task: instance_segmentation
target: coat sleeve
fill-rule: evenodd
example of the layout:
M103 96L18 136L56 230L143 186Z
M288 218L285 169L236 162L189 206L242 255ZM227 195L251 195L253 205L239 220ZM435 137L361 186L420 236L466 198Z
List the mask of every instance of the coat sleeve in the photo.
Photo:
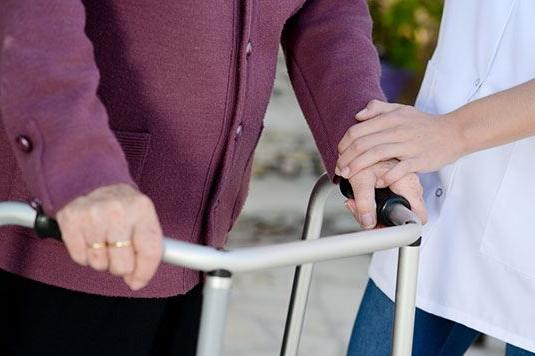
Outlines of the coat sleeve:
M119 183L135 184L130 176L125 156L110 128L106 111L96 94L99 78L91 43L84 33L85 9L80 1L50 0L5 0L0 3L0 107L1 119L27 186L33 195L42 201L45 212L52 215L73 199L102 186Z
M312 131L330 177L334 178L334 170L338 156L337 149L338 143L348 128L356 123L354 116L360 110L372 99L384 99L380 84L380 66L377 53L371 39L372 22L365 0L308 0L301 9L288 20L283 31L282 44L285 53L287 65L292 84L302 110Z

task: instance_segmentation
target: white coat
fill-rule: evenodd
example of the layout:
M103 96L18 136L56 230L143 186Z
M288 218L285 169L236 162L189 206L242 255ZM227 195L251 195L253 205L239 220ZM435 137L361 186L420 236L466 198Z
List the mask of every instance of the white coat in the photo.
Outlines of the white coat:
M468 155L435 173L422 175L430 220L423 230L417 304L423 310L463 324L519 347L535 352L535 137ZM446 0L437 48L428 65L416 105L422 111L438 114L447 113L471 101L507 89L535 78L535 0ZM397 251L391 250L374 254L370 270L370 277L391 299L394 294Z

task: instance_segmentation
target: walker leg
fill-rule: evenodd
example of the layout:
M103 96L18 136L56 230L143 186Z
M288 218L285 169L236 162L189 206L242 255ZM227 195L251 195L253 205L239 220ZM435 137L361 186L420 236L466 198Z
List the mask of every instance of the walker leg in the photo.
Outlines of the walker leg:
M197 356L218 356L222 355L222 351L225 327L228 301L231 284L231 272L223 270L216 270L218 271L208 272L203 291L203 300L199 336L197 346Z
M399 250L396 290L395 312L393 332L393 341L392 356L411 356L412 351L415 311L416 292L417 286L418 269L420 238L413 245L402 247Z
M304 264L296 267L294 277L290 301L280 355L283 356L297 356L302 329L314 265L312 264ZM316 239L320 237L323 220L324 209L325 203L334 185L330 181L327 175L323 175L316 184L311 194L309 202L303 231L302 240L307 240Z
M304 319L313 270L314 264L304 264L304 265L296 267L288 313L286 321L284 337L283 338L281 352L281 356L295 356L297 355Z

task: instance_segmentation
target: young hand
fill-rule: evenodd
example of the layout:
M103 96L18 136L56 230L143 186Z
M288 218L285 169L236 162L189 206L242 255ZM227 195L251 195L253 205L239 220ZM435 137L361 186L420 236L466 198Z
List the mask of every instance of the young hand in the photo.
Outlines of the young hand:
M373 100L361 111L356 115L356 119L361 122L348 129L338 146L339 154L336 171L338 175L348 178L379 162L397 158L399 162L378 181L378 186L388 186L397 181L409 173L434 171L455 160L463 155L462 140L460 132L452 118L447 115L432 115L418 111L415 107L398 104L394 104Z

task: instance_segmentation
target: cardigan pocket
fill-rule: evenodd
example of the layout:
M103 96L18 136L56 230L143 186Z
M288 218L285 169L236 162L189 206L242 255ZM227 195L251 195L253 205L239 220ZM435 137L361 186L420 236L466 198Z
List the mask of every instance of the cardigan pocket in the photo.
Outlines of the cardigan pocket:
M149 151L151 135L145 132L136 132L113 130L114 134L118 141L123 151L126 158L131 176L138 186L141 180L144 164Z
M149 150L151 134L140 132L116 131L114 130L113 132L121 147L126 158L129 168L129 173L138 186L142 176L143 167ZM18 169L14 171L12 179L12 186L8 195L8 200L30 201L34 200L33 196L24 182L21 171Z

